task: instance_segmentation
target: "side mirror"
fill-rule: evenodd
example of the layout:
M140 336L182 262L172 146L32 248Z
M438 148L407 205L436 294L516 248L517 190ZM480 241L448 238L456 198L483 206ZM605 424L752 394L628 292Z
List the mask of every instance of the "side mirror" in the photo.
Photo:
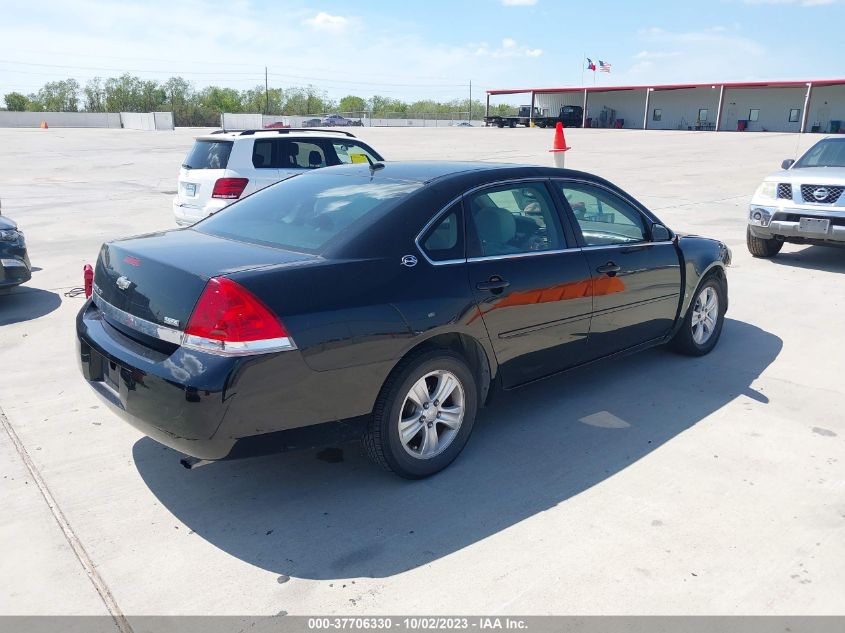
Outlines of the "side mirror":
M785 159L781 164L781 168L785 170L789 169L795 162L795 160L793 159Z
M668 241L672 238L672 234L670 230L666 227L661 224L652 224L652 237L653 241L657 242Z

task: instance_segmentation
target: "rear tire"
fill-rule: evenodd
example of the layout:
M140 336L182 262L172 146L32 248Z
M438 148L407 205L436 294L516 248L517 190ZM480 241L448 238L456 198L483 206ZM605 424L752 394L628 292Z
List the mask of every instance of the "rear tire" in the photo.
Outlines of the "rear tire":
M450 464L463 449L472 431L478 405L477 384L472 372L463 358L452 351L439 349L421 353L403 360L394 370L383 386L364 434L363 443L370 458L385 469L407 479L419 479L435 474Z
M779 253L783 245L783 241L774 238L770 239L759 238L753 235L749 226L747 229L747 246L749 251L754 257L763 258L768 258L773 257Z
M680 328L670 342L670 347L680 353L692 356L701 356L710 352L718 342L722 330L727 302L725 286L717 275L709 274L700 284L696 290L693 301L689 308Z

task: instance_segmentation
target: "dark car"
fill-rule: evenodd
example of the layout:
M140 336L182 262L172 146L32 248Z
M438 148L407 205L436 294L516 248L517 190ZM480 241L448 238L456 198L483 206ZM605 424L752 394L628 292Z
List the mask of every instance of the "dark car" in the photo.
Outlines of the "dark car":
M302 122L301 127L319 127L323 125L322 119L318 118L310 118L312 119L307 119Z
M331 167L296 176L250 196L187 229L163 232L105 243L96 264L94 294L79 313L76 323L83 376L114 409L149 437L200 460L215 460L319 444L326 439L361 434L374 461L406 478L424 477L446 467L466 444L478 411L493 388L509 389L601 358L665 343L694 356L709 352L718 341L727 304L728 247L712 239L674 234L641 204L607 181L587 173L540 167L466 163L396 163Z
M24 235L15 222L8 218L0 215L0 292L6 291L31 279L31 266L28 256Z

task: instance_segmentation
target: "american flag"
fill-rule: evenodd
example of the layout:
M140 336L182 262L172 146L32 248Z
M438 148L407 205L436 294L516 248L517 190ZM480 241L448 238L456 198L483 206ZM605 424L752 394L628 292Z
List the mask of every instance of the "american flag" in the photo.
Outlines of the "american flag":
M601 72L605 72L610 73L611 71L611 64L603 61L599 59L599 71Z

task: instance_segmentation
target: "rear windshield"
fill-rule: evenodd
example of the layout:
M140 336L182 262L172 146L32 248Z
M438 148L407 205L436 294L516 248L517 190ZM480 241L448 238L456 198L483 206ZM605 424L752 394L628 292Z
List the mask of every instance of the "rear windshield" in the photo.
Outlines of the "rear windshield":
M188 153L182 166L188 169L224 169L226 168L233 144L233 141L221 141L197 140L192 148Z
M194 226L195 230L216 236L308 253L318 253L333 239L356 233L374 222L411 193L421 187L421 183L384 179L374 182L370 179L352 175L328 174L321 170L291 178L262 190L228 207Z
M845 167L845 142L838 140L822 140L815 145L802 156L795 164L792 168L827 167Z

